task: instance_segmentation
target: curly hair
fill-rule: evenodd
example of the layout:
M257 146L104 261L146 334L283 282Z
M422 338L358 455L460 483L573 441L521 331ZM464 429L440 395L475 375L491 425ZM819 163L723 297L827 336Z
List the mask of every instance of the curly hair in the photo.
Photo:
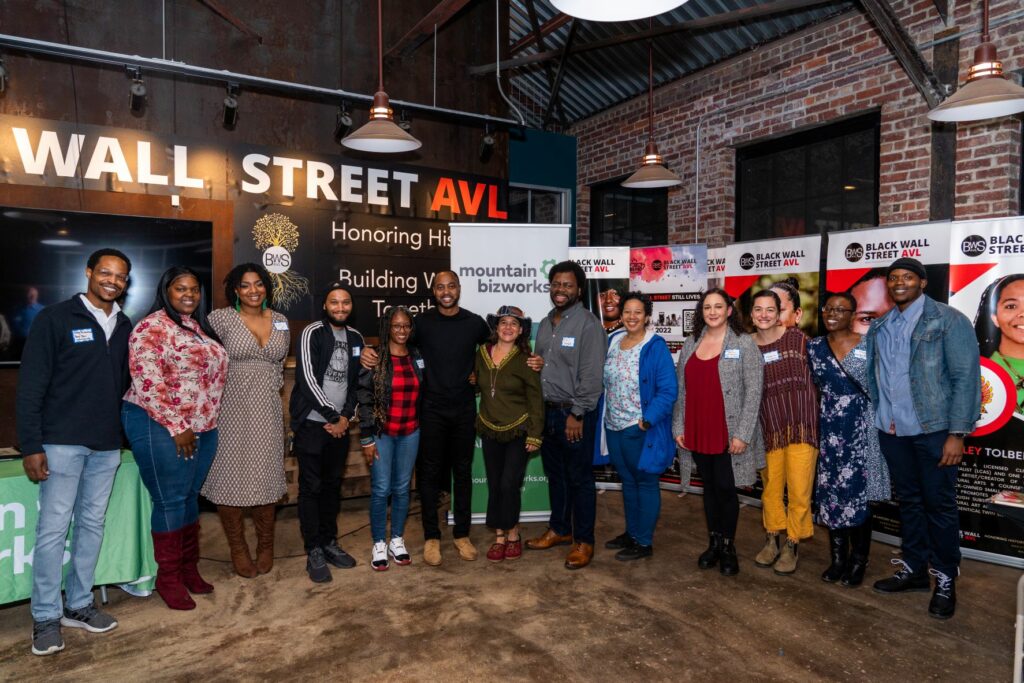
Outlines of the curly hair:
M266 294L267 308L273 308L274 302L274 283L269 273L262 265L251 262L235 265L224 278L224 286L225 298L229 305L235 305L238 299L237 290L244 275L251 272L257 274L263 284Z
M402 314L408 318L410 326L410 339L414 330L414 323L412 313L404 306L393 306L385 311L384 315L380 318L378 335L379 341L376 349L379 359L378 364L373 376L373 415L374 421L379 428L387 423L387 412L384 407L386 397L390 396L391 388L390 382L393 375L393 363L390 351L391 331L392 322L397 315Z
M626 303L631 300L636 300L640 302L643 308L645 316L649 318L653 315L653 303L649 296L639 291L629 291L622 295L619 302L620 310L624 310Z
M728 307L732 309L727 319L727 323L730 329L737 335L744 333L741 313L734 299L724 290L717 287L713 287L701 293L696 305L693 328L693 336L698 339L703 332L706 326L703 315L703 306L707 297L712 294L716 294L722 297Z
M522 322L517 320L520 324L520 331L513 344L524 354L528 357L533 353L532 348L530 343L531 329L523 325ZM487 345L495 345L498 341L497 323L492 329L487 341ZM500 319L496 322L500 323Z

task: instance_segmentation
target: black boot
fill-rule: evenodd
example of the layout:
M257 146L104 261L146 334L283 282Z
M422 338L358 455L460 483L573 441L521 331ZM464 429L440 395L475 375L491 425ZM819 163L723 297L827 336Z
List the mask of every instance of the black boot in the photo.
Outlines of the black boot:
M719 561L721 555L723 538L721 534L713 531L709 536L709 547L698 557L698 566L702 569L709 569L715 566Z
M822 581L834 583L840 580L846 572L849 555L849 541L850 537L848 529L829 529L829 538L831 558L831 564L821 575Z
M848 587L858 587L863 581L870 553L872 529L870 520L865 523L850 530L851 551L849 563L841 579L841 585Z
M733 576L739 573L738 559L732 538L723 538L720 557L720 573L726 576Z

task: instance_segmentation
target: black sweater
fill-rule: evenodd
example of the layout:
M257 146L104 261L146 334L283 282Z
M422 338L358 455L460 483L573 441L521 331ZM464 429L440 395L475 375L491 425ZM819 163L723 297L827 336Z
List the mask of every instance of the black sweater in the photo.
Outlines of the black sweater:
M120 415L121 400L129 384L128 361L128 341L132 326L128 316L118 312L116 326L108 342L102 327L82 302L78 294L69 300L46 307L35 319L26 342L19 371L16 398L17 435L21 452L26 455L42 452L42 444L79 445L95 450L112 450L120 448L123 442Z
M413 342L425 360L425 379L422 393L426 400L448 405L475 402L475 387L469 383L469 376L473 372L477 346L487 340L491 330L480 316L462 308L453 316L445 316L435 308L416 316Z

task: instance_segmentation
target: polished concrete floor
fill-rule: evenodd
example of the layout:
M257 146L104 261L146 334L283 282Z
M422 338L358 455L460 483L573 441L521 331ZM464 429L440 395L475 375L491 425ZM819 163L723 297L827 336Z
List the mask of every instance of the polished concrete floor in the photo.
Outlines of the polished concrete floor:
M740 521L741 574L733 579L695 567L705 541L700 497L665 493L653 558L633 563L615 562L610 551L599 550L594 565L573 573L562 568L563 549L526 552L521 561L491 564L482 557L490 539L484 528L474 528L472 536L482 555L477 562L459 561L446 538L444 565L435 569L420 563L419 519L411 518L408 536L415 563L379 574L368 569L367 499L347 501L341 517L342 545L356 554L361 565L348 571L335 570L333 583L314 585L306 578L294 507L279 511L277 561L272 573L248 581L232 575L217 517L204 514L203 572L217 587L211 596L197 596L198 608L191 612L171 612L156 596L139 600L112 588L109 609L121 623L118 629L100 636L65 628L66 651L46 658L29 654L31 620L27 602L0 609L0 681L316 680L705 681L1003 681L1011 678L1016 570L969 561L964 562L957 616L944 623L927 617L928 593L890 596L825 584L819 578L827 553L824 530L802 548L798 574L785 578L755 567L751 559L762 542L758 509L743 508ZM621 497L612 491L598 496L598 543L622 531ZM888 574L895 549L875 542L869 580ZM526 535L542 531L543 524L530 524Z

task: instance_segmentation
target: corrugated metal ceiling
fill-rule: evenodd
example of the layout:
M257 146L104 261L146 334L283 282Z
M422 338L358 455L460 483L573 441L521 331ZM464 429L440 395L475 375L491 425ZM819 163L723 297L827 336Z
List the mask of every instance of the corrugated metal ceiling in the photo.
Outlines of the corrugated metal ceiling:
M852 9L854 3L847 0L826 1L822 4L699 30L685 30L657 37L653 42L655 87L672 81L798 30ZM644 93L647 88L647 41L635 41L596 50L572 53L566 61L559 93L559 101L564 118L560 121L557 107L552 113L549 127L561 128ZM511 96L521 106L530 126L542 127L551 91L548 74L542 63L513 67L510 73ZM691 0L678 9L653 18L655 28L764 5L777 4L777 0ZM606 23L576 20L574 46L648 30L648 21ZM510 43L514 43L533 32L526 0L510 0ZM569 36L572 24L566 23L544 37L544 50L562 49ZM546 0L534 0L538 23L541 27L559 14ZM536 54L542 51L535 42L514 55L502 55L506 58ZM558 70L558 58L548 61L552 78Z

